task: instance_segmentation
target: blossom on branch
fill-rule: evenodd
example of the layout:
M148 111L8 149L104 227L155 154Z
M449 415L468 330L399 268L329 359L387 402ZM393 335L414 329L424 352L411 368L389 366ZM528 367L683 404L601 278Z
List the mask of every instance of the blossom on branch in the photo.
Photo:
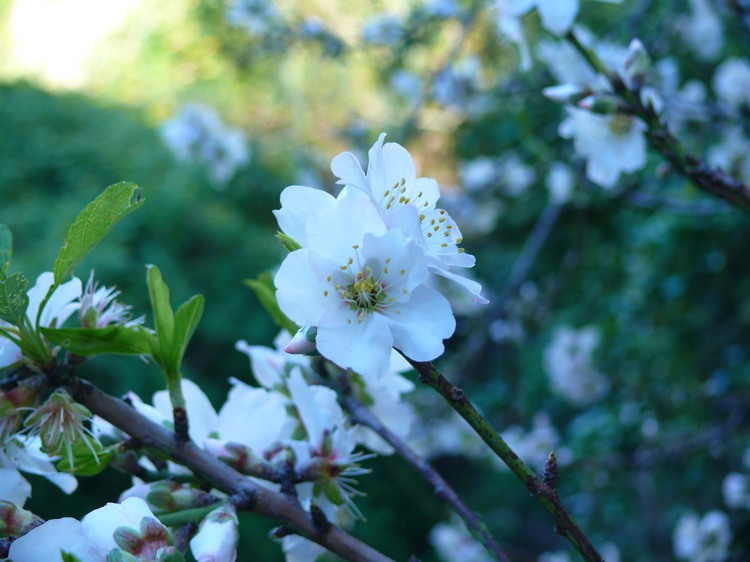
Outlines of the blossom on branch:
M413 239L408 238L400 228L389 229L375 206L369 200L356 197L341 197L317 206L304 223L285 228L285 233L300 232L304 248L290 253L282 264L275 279L278 301L282 311L298 324L317 327L317 347L320 353L343 368L351 368L366 377L376 378L388 371L392 346L416 360L427 361L435 358L443 352L443 340L453 333L455 322L447 298L425 284L428 275L426 255ZM282 195L282 202L293 195L311 202L320 197L314 189L291 186ZM405 208L404 218L416 221L416 208ZM281 209L279 222L283 227L292 214ZM418 227L418 222L411 222L412 229Z
M437 274L457 283L471 294L475 302L484 304L488 302L481 294L481 284L456 274L453 268L469 268L474 266L475 259L458 246L463 240L459 228L445 210L435 207L441 193L437 182L431 178L416 178L416 167L412 157L404 147L396 143L384 143L384 132L368 152L369 159L366 173L352 152L341 153L332 160L331 169L339 179L338 183L365 194L376 206L388 229L400 229L410 240L414 240L424 253L430 273ZM418 223L413 220L418 217Z

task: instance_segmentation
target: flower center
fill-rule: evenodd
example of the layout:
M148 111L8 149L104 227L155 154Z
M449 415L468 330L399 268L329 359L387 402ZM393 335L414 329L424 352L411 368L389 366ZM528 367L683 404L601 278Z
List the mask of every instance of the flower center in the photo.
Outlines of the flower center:
M622 114L615 114L611 119L609 124L609 128L612 133L619 136L623 136L630 132L633 123L631 119L626 115Z
M381 278L377 279L373 277L371 268L368 264L364 269L357 273L354 278L353 283L340 290L340 293L349 304L351 310L360 310L362 314L379 309L387 297Z

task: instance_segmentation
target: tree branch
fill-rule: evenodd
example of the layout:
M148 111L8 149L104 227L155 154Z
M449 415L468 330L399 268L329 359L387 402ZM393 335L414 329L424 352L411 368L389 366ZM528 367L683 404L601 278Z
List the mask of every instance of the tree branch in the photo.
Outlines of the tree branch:
M285 526L352 562L387 562L392 560L333 525L322 528L298 505L282 494L259 487L247 478L198 447L190 441L182 442L165 428L148 420L123 401L107 394L89 382L76 378L69 386L70 394L93 413L111 423L132 437L139 439L144 445L158 448L168 453L173 460L184 465L222 491L231 495L241 494L248 500L244 503L247 510L279 521Z
M562 504L556 488L538 478L508 445L500 435L475 408L465 395L464 391L450 383L434 366L431 362L418 362L404 356L419 374L419 380L436 390L449 404L458 413L465 419L492 450L509 468L539 502L552 516L556 524L556 531L570 542L587 562L604 562L590 540L574 521Z
M429 463L421 457L387 427L360 400L340 387L339 397L342 404L349 413L353 422L361 424L370 428L383 438L388 443L432 485L435 495L450 505L455 512L461 517L472 534L485 548L494 559L500 562L511 562L492 536L482 519L467 507L455 491Z
M619 75L610 71L602 62L593 51L585 47L571 29L565 37L593 69L606 77L616 95L624 102L626 113L640 118L647 125L646 137L651 147L661 154L679 174L691 181L699 189L723 199L750 213L750 189L742 182L719 169L711 167L703 160L690 153L670 131L667 123L658 114L650 101L644 101L639 87L629 87Z

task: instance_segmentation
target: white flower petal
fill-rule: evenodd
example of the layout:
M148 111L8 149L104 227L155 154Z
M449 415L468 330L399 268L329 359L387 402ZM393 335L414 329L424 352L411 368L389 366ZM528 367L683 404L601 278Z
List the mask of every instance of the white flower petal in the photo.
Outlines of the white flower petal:
M579 8L578 0L539 0L537 8L544 28L558 35L563 35L570 29L577 15Z
M282 192L280 198L282 209L272 211L277 219L280 229L303 247L307 245L306 225L311 213L319 209L330 208L335 205L336 199L324 191L308 187L295 185L285 188Z
M331 172L340 179L335 183L353 187L369 195L369 183L355 155L350 152L342 152L333 158L331 164Z
M22 507L31 495L31 485L18 471L12 468L0 468L0 500L12 503Z
M182 379L181 384L182 393L185 399L189 428L189 434L191 439L200 446L203 442L216 427L218 420L218 416L209 399L197 384L188 379ZM168 419L173 418L173 410L168 391L163 390L155 393L152 399L154 406Z
M434 359L444 352L443 339L450 337L455 329L455 321L449 303L442 294L426 286L419 286L411 293L409 301L387 310L388 326L393 336L393 345L409 357L417 361L428 361Z
M378 313L367 313L360 323L353 311L332 309L326 312L318 326L317 345L321 354L341 367L350 367L364 377L375 379L387 372L393 339L385 318Z
M118 548L113 536L116 529L123 526L139 530L141 521L145 516L157 520L144 500L136 497L126 498L121 504L110 503L87 514L81 521L81 527L88 540L91 551L101 555L100 560L106 559L107 553L112 549Z
M61 560L61 550L74 554L82 562L99 562L106 557L106 552L103 557L89 549L88 542L82 528L81 522L72 518L63 518L50 520L13 542L10 547L9 558L15 562L38 562L42 560L51 562Z
M328 274L338 269L341 264L334 262L306 249L302 249L291 253L284 259L275 277L276 293L280 308L288 317L299 325L317 326L330 301L326 295L325 280Z
M387 230L386 226L377 209L368 200L355 198L344 198L338 200L335 208L325 209L313 214L307 224L307 238L310 249L327 258L341 260L337 265L344 265L347 259L355 255L353 245L361 245L365 234L373 234L377 236L384 234Z
M286 436L284 431L287 426L286 400L279 393L271 392L261 388L256 388L234 381L235 383L218 415L218 421L217 430L222 440L234 442L247 446L260 455L275 442Z

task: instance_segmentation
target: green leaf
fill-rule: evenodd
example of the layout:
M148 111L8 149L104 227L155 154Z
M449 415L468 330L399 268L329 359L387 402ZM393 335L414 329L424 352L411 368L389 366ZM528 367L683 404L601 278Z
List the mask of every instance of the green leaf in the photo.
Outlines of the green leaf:
M67 552L61 549L60 553L62 562L81 562L80 558L74 554L70 552Z
M255 293L260 302L267 312L278 326L286 330L293 335L298 331L299 327L280 310L276 297L276 289L270 274L266 272L259 275L256 280L244 280L245 284L251 288Z
M101 329L65 328L60 329L40 328L41 332L47 340L56 345L60 345L68 351L81 356L91 356L105 354L143 355L151 353L154 336L142 327L111 326Z
M5 279L9 265L10 265L12 254L12 234L9 228L0 222L0 280Z
M134 193L139 189L136 184L129 182L121 182L108 187L81 211L69 229L64 244L59 252L53 268L55 283L59 284L72 275L75 268L80 262L107 234L122 218L141 205L145 201L140 199L140 194L133 200Z
M174 313L170 301L170 292L162 277L160 270L154 264L147 266L147 281L153 314L154 320L154 324L157 334L159 350L158 359L155 354L155 359L168 360L171 355L172 344L174 333Z
M27 292L28 281L22 273L16 273L0 281L0 319L4 320L14 325L19 326L21 325L29 303Z
M204 297L201 295L195 295L179 307L176 313L174 321L174 337L172 343L171 354L170 358L174 365L179 369L185 350L201 318L204 307Z
M92 476L97 474L104 470L114 458L114 447L104 447L92 438L87 437L78 441L72 445L72 456L73 464L71 468L69 456L65 450L60 451L61 459L56 466L59 471L66 472L80 476ZM96 452L96 456L92 453L91 448Z

